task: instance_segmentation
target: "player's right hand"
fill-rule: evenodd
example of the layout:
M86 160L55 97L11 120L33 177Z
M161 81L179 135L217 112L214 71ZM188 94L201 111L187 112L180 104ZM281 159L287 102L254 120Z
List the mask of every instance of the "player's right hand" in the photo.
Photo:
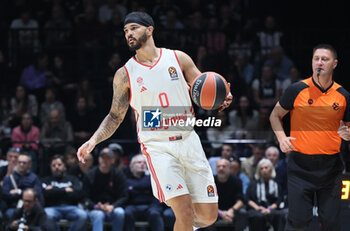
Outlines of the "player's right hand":
M78 160L83 163L85 163L85 159L86 155L92 151L96 145L91 139L89 140L82 145L81 146L78 150L77 153Z
M285 152L283 153L290 151L292 151L296 148L292 145L291 141L293 141L297 139L293 137L287 137L283 138L280 142L280 148L282 152Z

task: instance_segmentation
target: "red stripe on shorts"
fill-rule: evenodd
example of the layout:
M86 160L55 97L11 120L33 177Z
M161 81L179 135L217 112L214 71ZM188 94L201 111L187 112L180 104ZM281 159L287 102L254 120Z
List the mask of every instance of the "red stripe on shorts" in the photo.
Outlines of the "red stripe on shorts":
M146 157L148 164L150 172L156 184L157 190L158 199L161 203L165 201L164 193L163 192L158 179L150 157L149 152L148 154L145 147L142 151L142 152Z

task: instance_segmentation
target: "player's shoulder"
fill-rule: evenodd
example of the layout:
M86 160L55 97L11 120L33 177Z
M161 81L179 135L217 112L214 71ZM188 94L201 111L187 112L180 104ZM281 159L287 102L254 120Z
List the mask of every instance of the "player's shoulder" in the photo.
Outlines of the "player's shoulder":
M285 94L292 94L294 95L299 93L303 90L309 87L310 86L309 81L309 79L304 79L306 80L301 80L297 82L293 83L285 90Z
M348 100L349 102L350 98L350 93L341 85L335 82L334 81L333 86L336 90L338 92L346 98L346 100Z

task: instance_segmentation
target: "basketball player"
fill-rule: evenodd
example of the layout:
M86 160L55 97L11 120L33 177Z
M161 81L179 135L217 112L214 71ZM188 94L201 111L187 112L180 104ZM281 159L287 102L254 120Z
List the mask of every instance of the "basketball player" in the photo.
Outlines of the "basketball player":
M124 23L125 38L130 49L135 50L136 54L125 65L116 72L113 82L114 94L110 111L92 137L80 147L77 154L80 161L84 162L84 158L97 144L111 136L116 130L124 118L130 103L135 113L138 131L138 139L142 149L142 153L146 156L149 169L151 173L153 194L162 202L166 202L174 211L176 218L174 230L179 231L192 231L194 227L207 227L216 221L218 214L218 201L214 178L197 134L193 131L166 131L162 130L144 131L142 118L143 114L142 106L156 106L162 108L174 106L191 107L191 102L188 83L192 83L195 77L201 74L189 56L183 52L156 47L153 38L154 22L148 14L141 12L132 12L126 16ZM221 106L220 111L229 106L232 101L232 97L230 93Z
M313 76L293 84L286 90L272 111L270 118L271 124L283 152L291 151L288 162L288 189L289 211L287 226L287 230L304 230L311 220L315 193L317 200L318 212L322 225L322 230L340 230L340 204L342 183L341 178L343 166L339 155L341 140L350 140L350 134L348 126L350 125L350 94L341 86L333 81L333 72L338 63L336 50L331 46L324 43L314 47L312 61ZM290 137L286 136L282 126L282 119L290 110L291 128Z

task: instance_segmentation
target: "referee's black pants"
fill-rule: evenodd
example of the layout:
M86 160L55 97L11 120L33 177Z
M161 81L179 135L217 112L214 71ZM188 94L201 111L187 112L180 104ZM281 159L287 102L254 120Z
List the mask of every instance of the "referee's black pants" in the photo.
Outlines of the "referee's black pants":
M341 191L342 185L342 175L343 165L339 154L331 155L307 155L297 152L292 152L288 161L288 201L289 211L286 230L291 231L300 230L304 230L312 220L313 214L314 196L316 193L316 204L318 207L318 212L321 223L321 231L336 231L340 230Z

